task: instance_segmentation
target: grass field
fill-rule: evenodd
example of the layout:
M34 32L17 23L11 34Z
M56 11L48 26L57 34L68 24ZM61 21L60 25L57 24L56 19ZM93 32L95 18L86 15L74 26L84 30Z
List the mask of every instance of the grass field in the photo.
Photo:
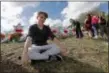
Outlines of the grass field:
M3 70L2 68L3 72L12 73L12 72L15 73L19 72L26 73L30 72L39 73L37 72L42 73L76 73L74 72L79 73L104 73L104 72L108 73L108 45L104 43L106 42L101 39L95 40L85 38L81 39L71 38L66 38L68 39L64 39L60 40L61 42L65 44L67 48L70 52L68 56L69 57L64 57L64 61L62 62L40 62L38 63L34 66L29 65L25 67L21 67L20 64L20 60L18 60L18 56L20 56L22 52L23 46L24 43L11 43L5 44L7 43L1 44L2 63L1 63Z

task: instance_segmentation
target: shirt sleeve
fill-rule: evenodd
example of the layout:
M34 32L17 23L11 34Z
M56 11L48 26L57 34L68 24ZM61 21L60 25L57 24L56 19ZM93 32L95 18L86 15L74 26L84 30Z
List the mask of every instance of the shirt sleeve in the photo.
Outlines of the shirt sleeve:
M26 35L32 38L34 35L33 33L34 31L32 26L30 26L28 31L28 35Z
M56 37L53 33L49 27L48 28L49 33L48 31L49 35L48 37L53 40L54 40L55 36Z

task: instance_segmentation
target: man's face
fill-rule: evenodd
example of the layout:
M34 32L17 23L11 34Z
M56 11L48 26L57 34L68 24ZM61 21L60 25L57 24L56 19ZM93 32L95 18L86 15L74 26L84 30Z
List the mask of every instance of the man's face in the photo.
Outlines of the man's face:
M43 23L45 22L46 18L43 14L39 14L41 15L37 16L38 23L44 24Z

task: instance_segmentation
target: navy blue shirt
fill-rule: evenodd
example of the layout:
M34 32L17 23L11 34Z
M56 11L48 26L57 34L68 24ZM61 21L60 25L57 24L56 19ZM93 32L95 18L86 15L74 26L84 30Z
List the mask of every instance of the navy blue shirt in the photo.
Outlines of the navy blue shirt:
M55 36L51 31L51 28L50 30L49 26L44 25L43 29L40 29L37 24L33 24L35 25L31 25L29 29L28 36L30 36L32 39L32 44L35 44L40 46L41 45L46 45L47 44L47 40L50 38L53 40Z

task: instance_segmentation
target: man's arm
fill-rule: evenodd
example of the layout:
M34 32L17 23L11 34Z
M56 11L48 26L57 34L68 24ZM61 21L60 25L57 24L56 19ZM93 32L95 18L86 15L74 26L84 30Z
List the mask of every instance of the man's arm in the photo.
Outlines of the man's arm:
M31 37L27 37L26 42L25 42L23 51L22 56L22 64L27 64L29 60L28 53L28 48L31 46L32 42L32 38Z
M53 41L55 43L60 47L61 53L63 56L67 56L68 52L69 53L65 45L65 44L60 43L60 41L56 38L54 38Z

